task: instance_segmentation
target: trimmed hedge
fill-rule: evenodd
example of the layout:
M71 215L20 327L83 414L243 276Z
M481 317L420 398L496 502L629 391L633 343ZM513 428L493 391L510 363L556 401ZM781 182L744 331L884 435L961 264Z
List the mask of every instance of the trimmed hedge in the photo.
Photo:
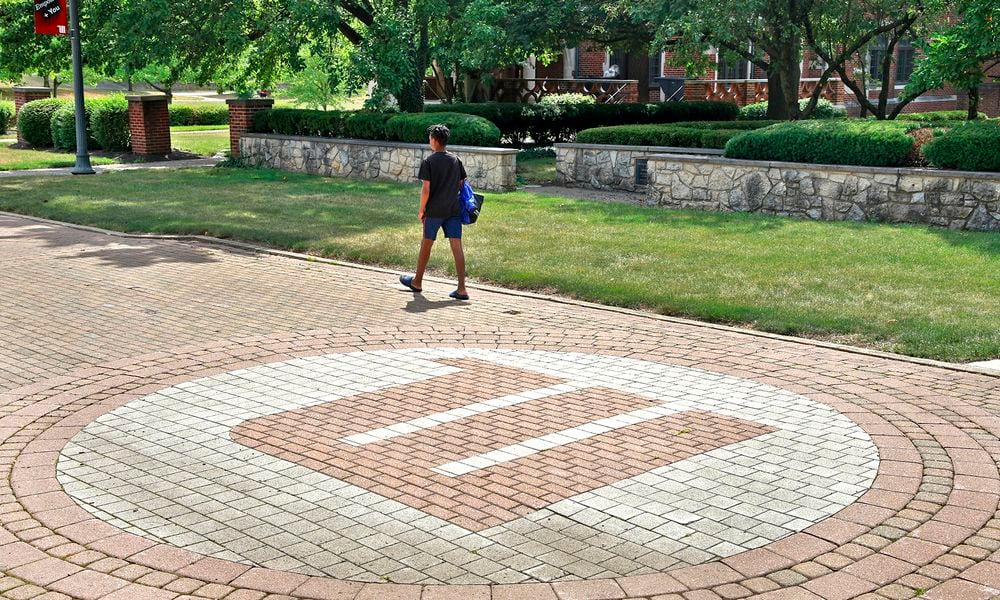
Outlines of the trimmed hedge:
M956 127L935 138L923 146L924 156L934 167L975 171L1000 171L1000 152L995 151L1000 147L1000 121L996 120L970 122Z
M442 122L448 125L452 132L451 143L458 145L495 146L500 144L500 130L488 120L468 114L448 113L419 113L411 114L364 111L327 111L284 108L255 112L252 128L254 132L299 136L340 137L362 139L426 143L428 126Z
M196 105L170 104L169 109L170 126L215 125L227 125L229 121L229 111L227 105L220 103L221 105L214 104Z
M13 102L7 101L0 101L0 134L4 134L10 126L14 120L15 106Z
M380 140L387 139L386 124L389 119L395 117L399 113L390 113L370 111L357 111L347 114L344 120L343 133L345 137L357 139Z
M55 111L51 117L50 126L52 134L52 144L56 149L70 151L76 150L76 144L75 109L74 105L70 103L66 103ZM85 105L86 115L88 122L88 134L90 134L89 120L91 111L89 105ZM92 135L88 140L88 146L92 139Z
M626 125L588 129L580 132L576 137L576 141L580 143L646 146L666 146L690 148L723 148L728 140L745 131L766 127L774 123L773 121L709 121L707 122L689 122L680 124L652 125Z
M723 102L670 102L646 104L544 104L493 103L471 104L464 103L429 105L424 109L429 113L448 112L471 114L488 119L499 128L505 141L514 145L522 145L529 136L537 144L572 140L578 132L589 128L629 124L647 124L710 120L715 121L732 121L738 116L739 110L735 104Z
M496 125L483 118L468 114L443 112L445 113L401 114L393 117L385 123L385 130L388 140L415 143L428 143L428 128L432 125L444 123L452 131L449 144L456 145L481 146L499 146L501 139L501 131Z
M914 113L900 114L895 119L900 121L917 122L931 125L952 124L956 125L967 121L967 111L961 110L956 110L952 111L934 111L919 113ZM985 119L989 117L984 113L978 113L978 119Z
M729 140L725 147L725 156L729 158L826 164L841 164L871 166L903 166L914 145L914 139L908 135L908 131L918 128L919 124L886 121L820 120L780 123L766 128L743 133Z
M127 150L131 145L131 135L128 112L128 102L122 94L91 102L90 118L89 118L93 136L100 147L105 150L120 151Z
M29 145L39 148L53 147L51 124L53 114L61 107L68 104L68 100L48 98L29 102L22 107L18 116L18 130L20 134Z
M841 108L835 107L833 103L826 99L820 98L809 119L821 119L836 118L846 116L846 111ZM767 110L768 102L762 102L749 104L739 109L739 118L745 120L762 120L767 119ZM799 104L800 110L804 110L808 105L809 99L800 99Z
M254 114L253 131L260 133L272 133L299 136L344 137L344 113L340 111L328 111L282 108L261 111Z

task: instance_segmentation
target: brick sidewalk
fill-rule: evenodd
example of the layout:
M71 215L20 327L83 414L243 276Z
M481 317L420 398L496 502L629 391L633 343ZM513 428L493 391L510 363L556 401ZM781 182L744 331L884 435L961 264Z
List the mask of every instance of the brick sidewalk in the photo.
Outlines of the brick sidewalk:
M423 298L400 291L391 275L191 243L127 239L0 215L0 441L0 462L7 473L0 488L0 598L351 598L355 599L464 598L872 599L921 597L954 600L1000 597L999 377L675 321L478 290L467 305L447 300L448 285L428 282Z

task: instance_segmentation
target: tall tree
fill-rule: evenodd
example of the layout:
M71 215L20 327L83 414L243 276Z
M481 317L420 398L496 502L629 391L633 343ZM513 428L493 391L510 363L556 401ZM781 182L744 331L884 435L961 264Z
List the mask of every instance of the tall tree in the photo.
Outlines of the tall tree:
M821 78L822 85L834 74L853 92L864 114L869 113L880 119L891 119L900 113L906 105L921 94L895 94L891 73L895 62L895 50L903 40L920 39L942 20L949 6L945 0L813 0L809 11L802 12L802 26L807 46L826 63ZM874 101L869 98L870 81L880 86L878 97ZM818 86L809 105L810 110L815 104L821 91ZM869 52L874 45L879 52Z
M63 74L69 72L71 59L68 36L36 35L34 31L34 9L32 0L0 0L0 80L20 81L24 74L37 74L51 83L54 96Z
M803 14L808 11L813 0L650 0L637 0L632 11L649 22L658 24L659 44L672 46L675 62L683 64L692 75L703 72L707 65L706 52L714 47L726 56L748 61L762 70L768 79L768 117L775 119L797 119L800 114L798 102L801 75Z
M916 67L904 92L904 97L915 97L927 90L941 87L947 83L969 92L968 119L978 118L979 87L989 72L1000 65L1000 0L963 0L956 9L957 21L932 36L922 46L925 55Z

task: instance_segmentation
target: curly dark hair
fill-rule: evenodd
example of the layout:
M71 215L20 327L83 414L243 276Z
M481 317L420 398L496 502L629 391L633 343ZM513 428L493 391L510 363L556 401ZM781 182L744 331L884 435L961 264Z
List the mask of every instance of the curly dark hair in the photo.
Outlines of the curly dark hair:
M450 138L450 130L445 124L433 124L428 129L429 136L443 145L447 145Z

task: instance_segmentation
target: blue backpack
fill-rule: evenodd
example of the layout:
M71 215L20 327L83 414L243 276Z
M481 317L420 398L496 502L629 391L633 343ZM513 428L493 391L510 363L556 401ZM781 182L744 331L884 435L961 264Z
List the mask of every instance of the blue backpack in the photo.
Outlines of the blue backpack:
M461 204L461 215L463 224L473 224L477 222L481 211L484 199L482 195L475 193L467 181L463 185L459 192L459 200Z

